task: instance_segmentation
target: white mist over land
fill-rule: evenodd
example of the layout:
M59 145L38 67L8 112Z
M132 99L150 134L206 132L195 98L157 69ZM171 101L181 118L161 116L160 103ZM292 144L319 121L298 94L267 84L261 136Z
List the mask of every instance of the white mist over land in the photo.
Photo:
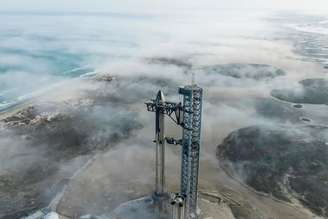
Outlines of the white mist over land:
M54 1L42 0L1 0L0 8L0 47L0 103L4 105L20 103L24 109L26 103L36 107L35 115L12 116L12 120L18 119L18 125L8 128L8 121L2 121L0 145L0 176L16 180L14 176L38 172L45 163L44 174L52 177L42 177L34 182L42 185L36 200L42 202L37 207L44 207L53 196L51 183L66 179L92 156L96 157L72 182L58 209L70 215L89 213L100 214L107 213L123 201L144 195L152 190L153 180L152 172L154 155L153 135L154 115L147 113L143 102L154 97L158 89L164 90L168 100L178 100L177 87L191 83L191 72L196 72L196 82L204 89L204 104L202 158L205 168L209 163L216 167L218 163L215 153L218 146L228 134L237 129L254 125L264 125L276 127L280 124L292 124L295 117L292 104L284 103L282 113L288 119L275 118L271 111L260 112L258 106L261 101L271 101L270 92L274 89L283 89L293 87L300 93L305 92L297 81L314 77L326 77L328 63L322 51L310 50L310 54L304 52L311 46L324 47L328 39L326 35L316 35L319 30L325 34L328 17L307 15L328 10L328 2L323 0L270 0L238 1L207 0L200 2L143 0L139 1L87 0L60 0ZM179 168L179 150L169 146L167 150L169 186L177 189ZM213 167L201 169L202 187L216 188L216 184L225 182L224 178L217 179ZM15 211L16 196L9 201L0 200L0 218ZM315 124L324 121L326 106L307 106L320 114L312 118ZM169 123L167 135L179 135L178 131ZM115 78L111 81L93 79L94 74ZM32 187L16 186L9 183L11 189L28 190ZM3 193L10 197L9 189L1 187ZM5 117L13 113L8 109L1 116ZM18 177L19 184L27 179ZM69 149L73 146L77 146L76 152ZM306 40L317 43L302 44Z

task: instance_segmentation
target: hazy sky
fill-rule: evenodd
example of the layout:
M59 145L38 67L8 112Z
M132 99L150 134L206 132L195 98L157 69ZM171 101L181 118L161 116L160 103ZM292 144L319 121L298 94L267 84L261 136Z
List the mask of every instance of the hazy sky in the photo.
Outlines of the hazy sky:
M114 11L126 12L131 11L140 12L171 11L193 9L233 8L252 8L279 9L298 10L302 9L309 10L328 10L328 0L200 0L125 0L0 0L0 10L5 10L52 11Z

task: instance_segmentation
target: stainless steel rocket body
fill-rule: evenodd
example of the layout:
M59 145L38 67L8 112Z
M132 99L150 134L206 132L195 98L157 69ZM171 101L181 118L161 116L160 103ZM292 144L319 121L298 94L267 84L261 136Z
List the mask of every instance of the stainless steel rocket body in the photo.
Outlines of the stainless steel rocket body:
M156 180L155 184L156 188L155 189L155 193L158 195L163 195L165 192L165 119L164 108L160 106L164 106L165 99L164 95L162 91L159 91L157 95L156 102L158 106L156 110L156 129L155 133L156 151L156 165L155 163L156 168L155 172L156 176L155 175Z

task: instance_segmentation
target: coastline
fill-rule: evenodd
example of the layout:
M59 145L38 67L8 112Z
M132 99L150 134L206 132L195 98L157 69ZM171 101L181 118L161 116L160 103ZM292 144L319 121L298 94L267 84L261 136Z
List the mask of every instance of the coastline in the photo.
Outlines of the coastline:
M20 103L15 104L4 109L0 110L0 121L4 119L14 115L25 108L26 108L32 105L33 104L32 100L28 100L30 101L24 101Z

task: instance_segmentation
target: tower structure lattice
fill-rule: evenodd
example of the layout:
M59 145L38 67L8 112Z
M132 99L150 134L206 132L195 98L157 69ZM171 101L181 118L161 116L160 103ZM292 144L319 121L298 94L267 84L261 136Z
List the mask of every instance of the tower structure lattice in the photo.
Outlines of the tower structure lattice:
M179 89L179 93L183 96L183 107L184 111L183 118L183 122L184 126L183 131L182 145L181 172L181 194L185 196L185 215L186 219L194 219L198 217L197 212L198 184L199 162L200 147L201 131L202 107L202 101L203 89L195 85L191 85Z
M177 194L173 200L172 204L177 207L173 218L193 219L197 219L198 215L197 211L198 187L199 160L200 150L201 130L203 90L192 82L192 84L179 89L179 94L183 96L183 104L165 101L163 93L160 90L156 99L146 103L148 111L156 113L156 135L155 139L156 145L156 184L155 195L159 197L166 194L165 187L165 159L164 152L165 141L170 144L178 145L182 145L181 162L181 182L180 193ZM164 115L169 116L176 124L181 126L183 130L182 139L177 140L172 138L168 138L164 136Z

